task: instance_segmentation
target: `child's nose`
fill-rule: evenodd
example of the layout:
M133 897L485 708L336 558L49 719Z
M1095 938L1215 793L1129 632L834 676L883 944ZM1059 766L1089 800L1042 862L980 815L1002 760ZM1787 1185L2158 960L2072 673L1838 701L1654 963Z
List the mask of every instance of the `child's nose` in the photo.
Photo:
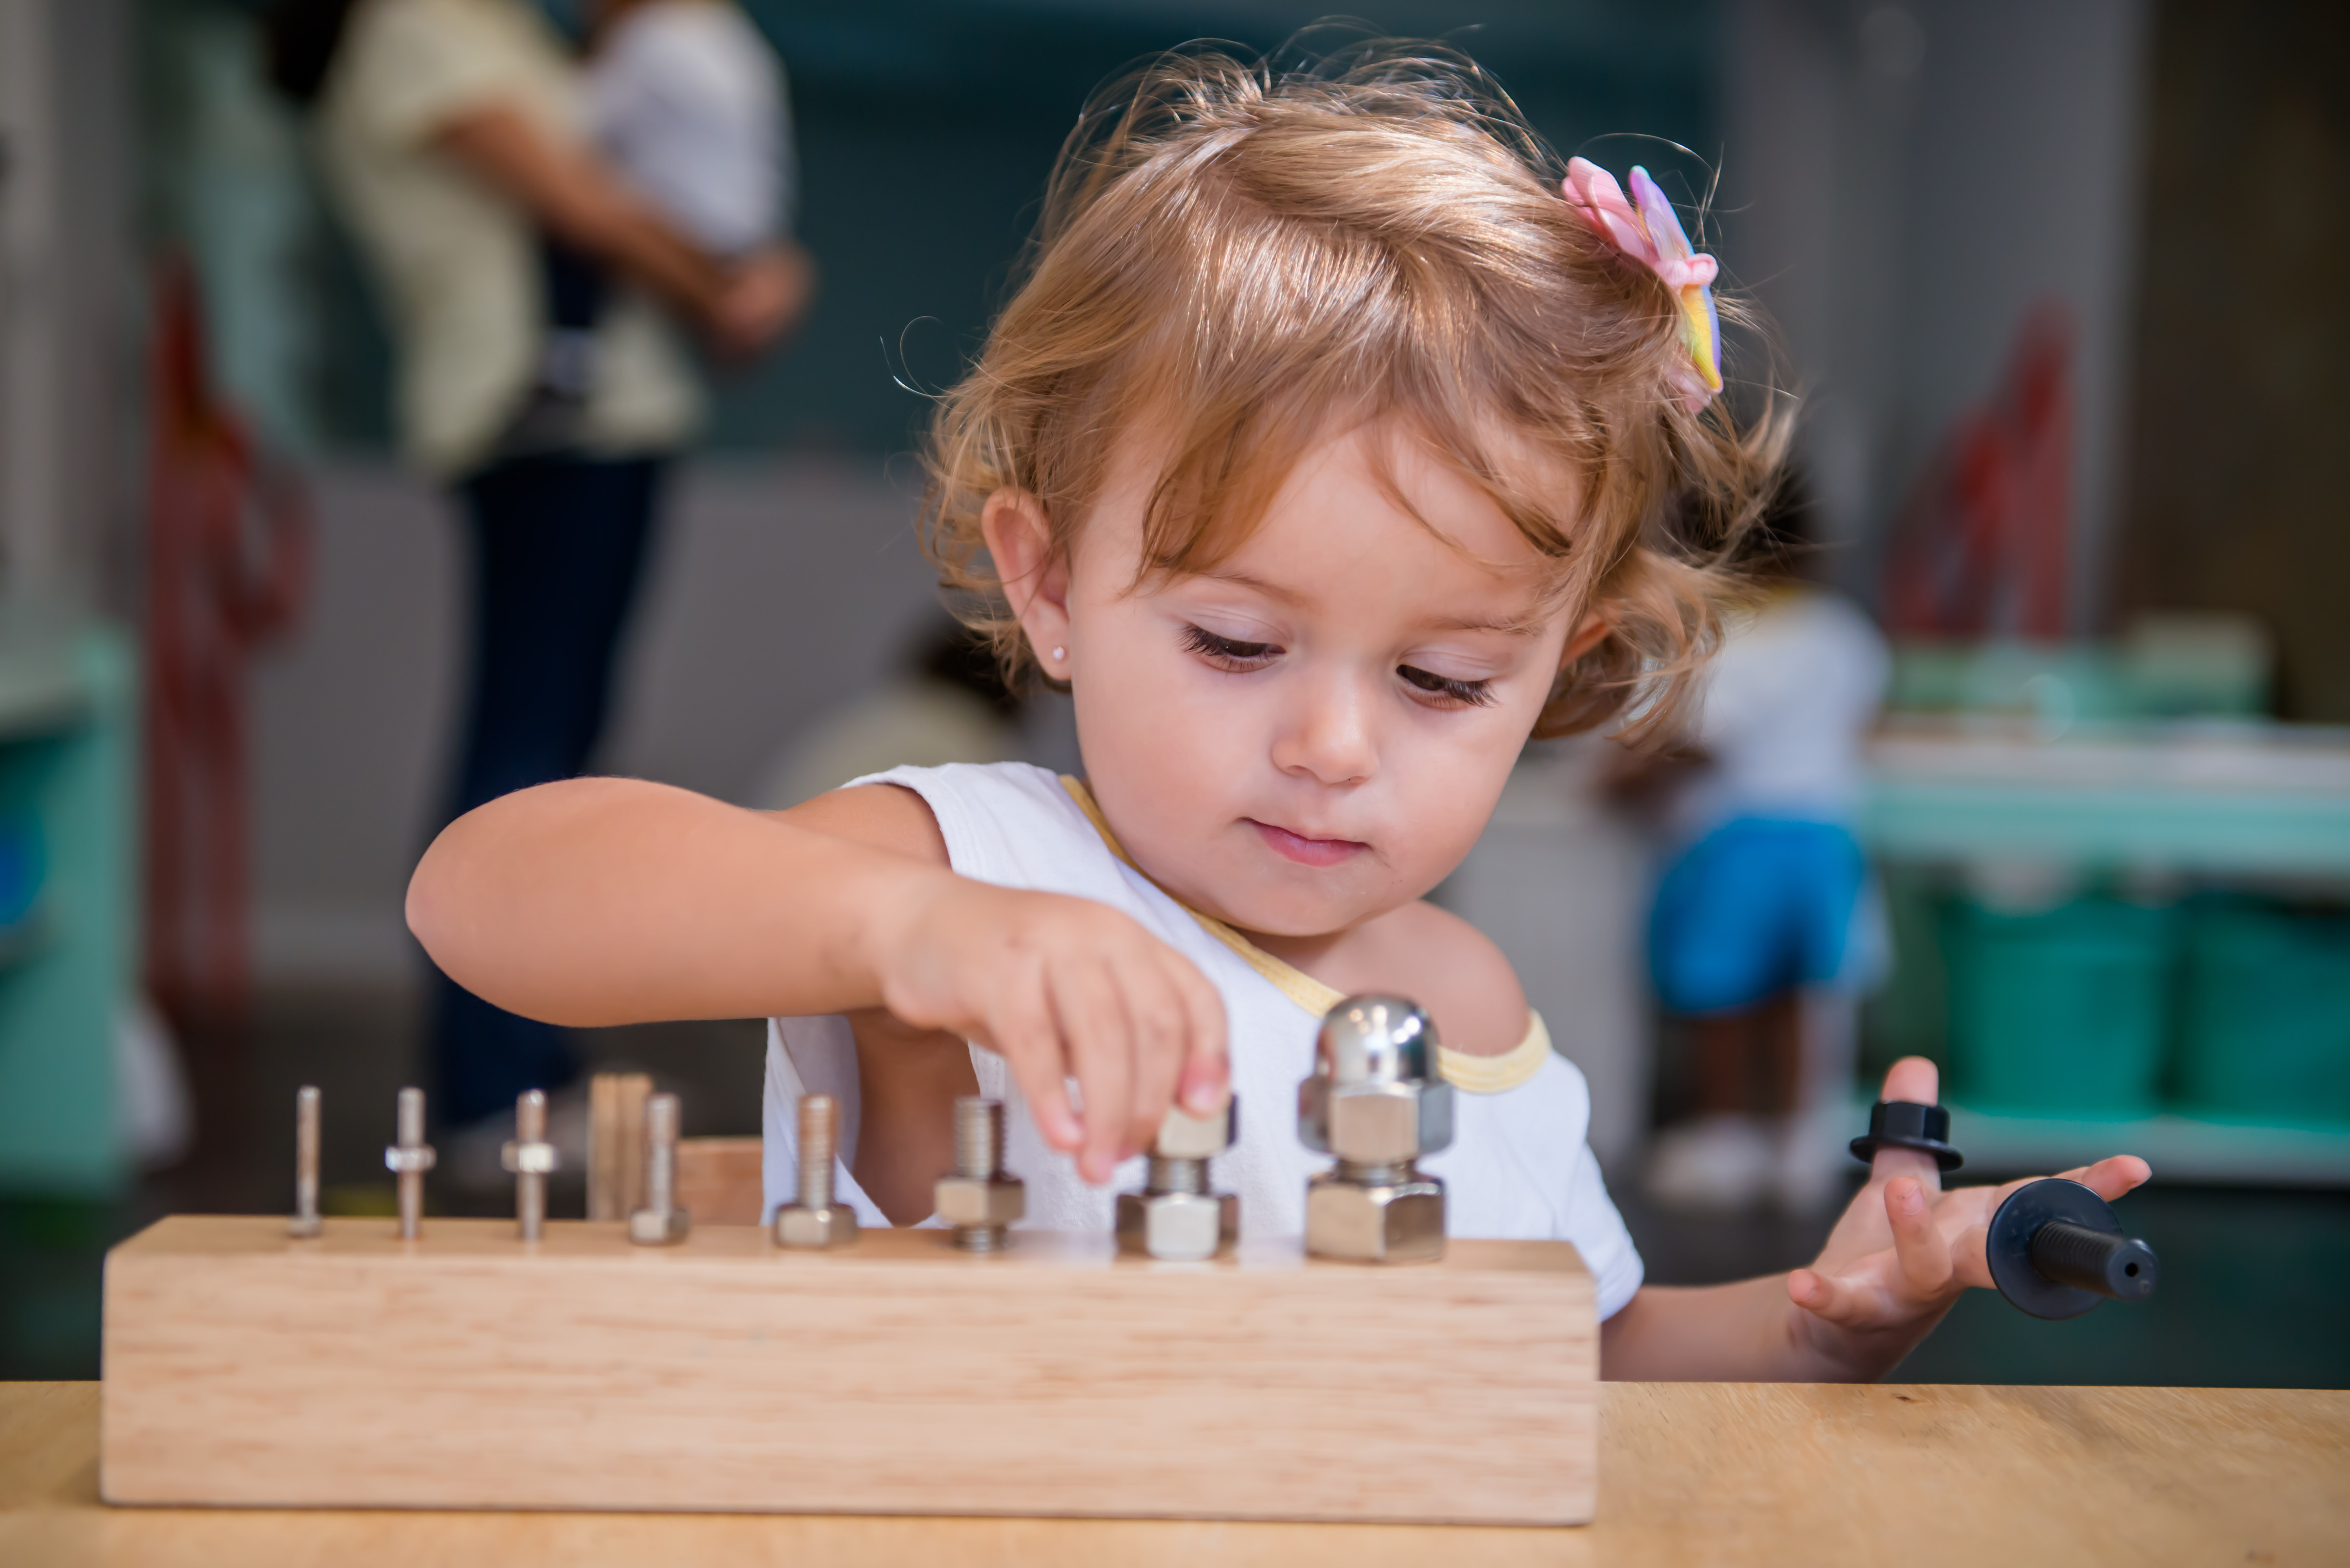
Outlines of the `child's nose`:
M1335 786L1364 782L1374 773L1377 752L1373 735L1374 698L1355 680L1336 676L1299 685L1295 705L1275 742L1274 762L1283 773L1306 776L1324 785Z

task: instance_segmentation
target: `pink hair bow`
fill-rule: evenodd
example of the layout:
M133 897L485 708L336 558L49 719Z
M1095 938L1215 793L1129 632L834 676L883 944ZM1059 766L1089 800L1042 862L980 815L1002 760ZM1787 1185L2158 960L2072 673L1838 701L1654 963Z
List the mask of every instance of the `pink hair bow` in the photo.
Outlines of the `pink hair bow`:
M1719 319L1711 288L1720 271L1714 256L1693 251L1671 203L1642 167L1635 166L1629 173L1637 208L1609 172L1579 157L1569 161L1562 193L1594 228L1627 255L1651 269L1674 293L1680 310L1679 330L1690 360L1690 371L1679 379L1684 407L1692 414L1701 411L1721 388Z

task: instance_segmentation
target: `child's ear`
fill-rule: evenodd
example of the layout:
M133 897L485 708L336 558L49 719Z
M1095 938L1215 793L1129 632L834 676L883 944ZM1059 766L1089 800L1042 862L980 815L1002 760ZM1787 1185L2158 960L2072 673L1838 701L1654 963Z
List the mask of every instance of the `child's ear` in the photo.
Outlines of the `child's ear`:
M1571 636L1561 658L1561 669L1572 665L1589 653L1614 630L1614 621L1596 612L1587 614Z
M1039 499L1026 491L1007 487L993 493L984 504L980 525L1011 607L1045 677L1064 680L1069 676L1069 569L1066 554L1055 551L1048 522Z

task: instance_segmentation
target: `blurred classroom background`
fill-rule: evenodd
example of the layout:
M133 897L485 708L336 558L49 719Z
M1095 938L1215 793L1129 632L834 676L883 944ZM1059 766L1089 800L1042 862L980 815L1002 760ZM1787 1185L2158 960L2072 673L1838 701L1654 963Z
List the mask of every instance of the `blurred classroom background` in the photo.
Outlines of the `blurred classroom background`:
M2045 1325L1976 1292L1900 1374L1926 1381L2350 1386L2350 535L2328 452L2349 419L2350 303L2325 280L2350 237L2350 21L2334 5L2184 0L1412 0L1369 15L1389 33L1452 37L1494 72L1561 151L1650 167L1684 201L1710 194L1707 240L1776 320L1806 398L1801 447L1817 574L1873 613L1893 649L1889 705L1867 742L1860 815L1892 939L1842 1110L1857 1132L1876 1070L1907 1051L1940 1061L1969 1177L2043 1171L2122 1149L2150 1158L2157 1180L2121 1209L2165 1261L2153 1301ZM257 6L233 0L0 0L0 1376L95 1376L102 1249L161 1211L284 1207L296 1085L324 1085L329 1206L380 1204L394 1090L421 1072L425 967L400 912L450 763L466 591L447 497L392 454L387 339L349 240L324 201L302 122L264 79ZM745 3L788 68L798 160L797 230L825 281L796 343L718 384L715 420L681 477L625 660L616 726L596 764L758 805L799 799L883 748L1075 763L1066 708L1048 694L1009 707L974 691L913 544L913 431L980 337L1073 112L1097 81L1139 56L1202 35L1271 47L1319 14L1284 0L877 0L854 7ZM1647 1196L1648 1143L1691 1106L1687 1033L1655 1005L1641 950L1656 838L1603 791L1600 743L1531 749L1484 842L1440 895L1496 936L1595 1095L1594 1141L1656 1281L1726 1279L1807 1260L1828 1222L1819 1210L1695 1212ZM602 1032L582 1042L591 1063L645 1068L684 1094L689 1134L755 1133L763 1036L752 1022ZM255 463L208 466L203 429L224 410L250 434ZM230 483L231 538L190 541Z

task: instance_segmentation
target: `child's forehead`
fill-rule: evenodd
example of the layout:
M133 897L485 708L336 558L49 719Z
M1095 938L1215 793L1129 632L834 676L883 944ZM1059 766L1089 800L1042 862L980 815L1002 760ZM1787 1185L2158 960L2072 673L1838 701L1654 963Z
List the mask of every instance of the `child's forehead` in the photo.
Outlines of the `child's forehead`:
M1401 523L1488 573L1545 597L1555 587L1567 563L1554 542L1571 530L1581 484L1572 466L1545 452L1526 434L1491 421L1468 433L1475 447L1466 453L1406 412L1331 421L1305 439L1256 453L1256 472L1221 472L1212 497L1198 497L1199 476L1182 472L1180 431L1169 420L1138 420L1117 441L1091 514L1127 533L1142 532L1148 568L1230 576L1245 561L1363 549L1374 535L1408 556L1394 524ZM1524 514L1531 506L1544 515L1530 529Z

